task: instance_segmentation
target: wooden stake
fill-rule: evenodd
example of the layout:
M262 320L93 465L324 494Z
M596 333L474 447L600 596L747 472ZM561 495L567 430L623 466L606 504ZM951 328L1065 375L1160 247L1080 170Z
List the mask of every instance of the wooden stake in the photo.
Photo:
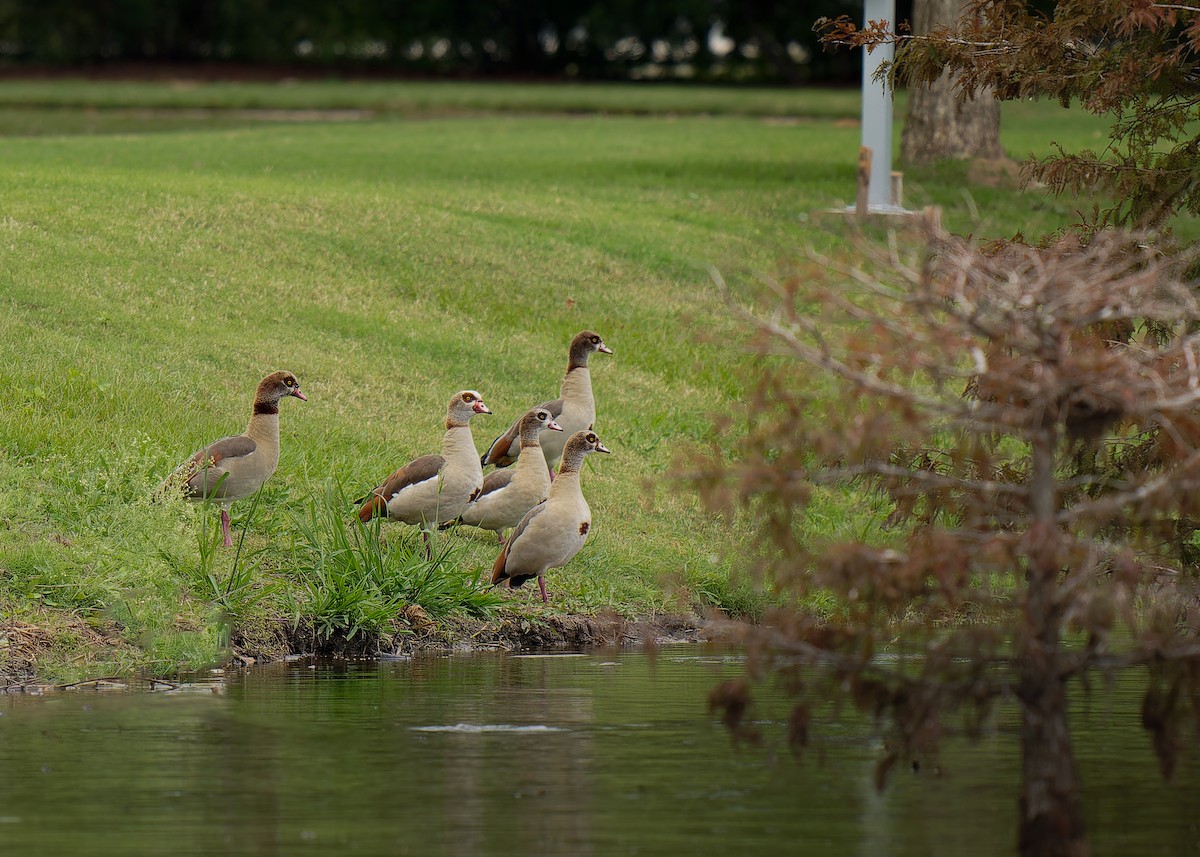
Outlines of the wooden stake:
M860 150L857 181L857 195L855 212L858 219L865 219L869 213L869 189L872 161L872 151L870 147L862 146Z

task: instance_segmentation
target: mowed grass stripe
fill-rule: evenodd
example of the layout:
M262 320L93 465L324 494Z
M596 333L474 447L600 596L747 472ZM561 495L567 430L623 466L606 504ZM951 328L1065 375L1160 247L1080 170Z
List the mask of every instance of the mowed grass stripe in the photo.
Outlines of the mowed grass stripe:
M431 111L602 112L609 114L717 114L829 118L858 116L858 97L855 89L727 87L661 84L645 85L591 83L571 84L476 83L420 81L355 81L207 82L180 80L170 83L144 81L54 80L0 80L0 105L15 107L185 111L190 109L225 110L358 110L425 115Z

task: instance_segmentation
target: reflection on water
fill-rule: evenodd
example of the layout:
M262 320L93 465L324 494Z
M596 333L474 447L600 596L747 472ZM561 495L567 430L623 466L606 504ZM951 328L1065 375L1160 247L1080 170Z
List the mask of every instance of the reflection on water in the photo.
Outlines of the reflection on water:
M741 672L741 658L692 647L661 650L653 660L642 652L605 652L572 656L474 655L377 662L294 663L258 668L150 694L80 691L39 697L0 696L0 855L252 854L256 855L693 854L918 855L1013 854L1017 774L1013 711L1003 716L994 736L978 745L949 742L940 775L901 773L881 796L871 786L879 747L867 723L831 709L810 752L799 764L783 747L783 705L767 703L758 713L767 739L764 749L738 748L705 712L705 696L717 679ZM1096 855L1200 854L1200 778L1193 757L1182 765L1173 784L1162 784L1139 722L1134 688L1120 687L1081 701L1076 734Z
M472 724L460 723L455 725L439 726L412 726L413 731L424 732L445 732L468 733L497 732L524 733L535 732L551 732L564 731L558 727L539 725L518 726L503 724Z

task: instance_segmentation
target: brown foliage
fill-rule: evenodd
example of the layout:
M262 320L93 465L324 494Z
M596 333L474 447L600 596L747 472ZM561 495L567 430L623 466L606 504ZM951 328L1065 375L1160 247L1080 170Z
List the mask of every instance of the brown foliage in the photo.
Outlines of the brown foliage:
M743 678L728 680L720 684L709 693L709 711L719 711L724 725L735 736L756 744L760 739L760 733L753 724L747 723L746 718L751 705L751 693L749 683Z
M829 621L785 611L743 635L764 664L783 677L798 703L789 730L798 747L810 741L817 703L829 698L848 700L886 726L888 750L879 767L880 781L898 761L934 759L948 719L958 717L969 735L981 731L997 698L1015 695L1025 708L1027 758L1065 752L1054 790L1061 804L1030 806L1021 841L1037 843L1042 831L1083 823L1073 772L1065 726L1065 683L1093 672L1153 663L1157 671L1142 716L1168 774L1183 718L1195 716L1200 692L1200 652L1187 598L1176 587L1195 528L1188 521L1200 494L1200 295L1180 274L1190 261L1165 258L1131 235L1109 231L1047 248L1013 246L984 249L932 230L914 250L860 248L862 264L827 258L772 286L755 310L742 310L760 354L745 437L719 439L693 479L713 507L740 508L761 536L760 571L794 594L833 593L842 607ZM813 499L832 491L855 492L888 523L869 537L819 543L802 524ZM733 729L742 730L750 687L728 684L712 699ZM1134 609L1144 595L1158 605L1151 615ZM1031 778L1053 768L1043 762L1026 770ZM886 648L902 654L897 662L877 657ZM1082 829L1070 829L1070 842L1082 842Z

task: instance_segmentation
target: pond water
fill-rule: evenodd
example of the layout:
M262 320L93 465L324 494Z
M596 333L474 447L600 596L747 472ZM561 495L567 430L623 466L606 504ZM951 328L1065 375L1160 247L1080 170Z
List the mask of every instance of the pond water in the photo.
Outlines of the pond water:
M764 748L737 747L704 706L714 682L740 672L740 658L688 645L657 650L523 656L478 654L374 662L294 662L231 673L153 693L70 691L41 696L0 695L0 855L491 855L728 854L881 855L1001 855L1014 853L1018 762L1012 717L981 743L948 742L942 774L902 772L881 795L871 784L879 747L867 724L849 715L820 724L813 750L797 761L783 746L782 704L763 706ZM1163 784L1138 721L1136 692L1120 687L1081 701L1075 727L1094 851L1097 855L1200 855L1200 779L1194 754L1182 763L1172 783Z

